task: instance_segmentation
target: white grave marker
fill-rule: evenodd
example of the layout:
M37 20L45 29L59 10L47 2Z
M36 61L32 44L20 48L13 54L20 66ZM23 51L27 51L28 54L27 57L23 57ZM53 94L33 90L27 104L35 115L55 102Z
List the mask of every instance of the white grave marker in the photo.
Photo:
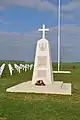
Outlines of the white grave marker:
M29 67L30 67L30 71L31 71L34 65L32 64L30 64Z
M25 65L21 64L20 65L21 69L25 70Z
M28 68L30 67L29 64L25 64L25 71L30 69Z
M9 63L8 65L10 74L12 77L12 73L14 69L13 68L11 64Z
M16 64L14 64L14 68L20 73L21 67Z
M2 76L5 66L5 64L4 62L0 68L0 78Z

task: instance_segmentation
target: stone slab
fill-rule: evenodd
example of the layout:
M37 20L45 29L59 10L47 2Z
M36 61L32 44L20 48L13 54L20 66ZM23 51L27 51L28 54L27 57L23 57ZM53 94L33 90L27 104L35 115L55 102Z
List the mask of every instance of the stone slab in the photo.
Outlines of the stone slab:
M13 92L18 93L16 92L21 93L37 93L52 94L58 94L67 95L71 95L71 84L69 83L64 83L60 81L57 82L57 81L52 84L51 84L44 86L37 86L33 84L32 85L32 81L27 81L29 82L24 82L14 86L7 89L6 88L6 92Z
M64 74L70 74L72 72L70 71L53 71L53 73Z

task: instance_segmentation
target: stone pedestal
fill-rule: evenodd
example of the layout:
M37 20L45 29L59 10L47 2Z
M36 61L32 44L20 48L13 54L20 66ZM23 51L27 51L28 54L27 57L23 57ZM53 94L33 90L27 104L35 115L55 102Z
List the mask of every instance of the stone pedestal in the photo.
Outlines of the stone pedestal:
M52 84L53 84L53 80L52 65L51 57L50 46L48 40L44 39L42 39L38 41L37 44L35 58L34 67L32 79L32 84L36 84L38 82L36 81L42 80L43 81L45 85Z
M54 81L53 73L52 70L52 66L51 55L50 46L48 40L45 39L45 31L49 31L49 29L45 29L45 25L43 25L43 29L39 29L39 31L43 31L43 35L42 39L40 39L37 43L35 58L34 67L32 79L32 81L25 82L20 84L7 89L6 91L9 92L17 92L32 93L41 93L52 94L56 94L71 95L71 84L69 83L64 83L61 81Z

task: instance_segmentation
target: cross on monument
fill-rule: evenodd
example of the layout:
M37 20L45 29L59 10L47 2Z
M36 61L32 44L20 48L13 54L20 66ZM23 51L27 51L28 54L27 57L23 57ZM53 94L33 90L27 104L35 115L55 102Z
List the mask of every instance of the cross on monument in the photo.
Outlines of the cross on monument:
M38 31L43 32L42 34L42 36L43 34L42 39L45 39L45 35L48 30L49 32L49 28L45 28L45 25L43 23L43 28L38 30Z

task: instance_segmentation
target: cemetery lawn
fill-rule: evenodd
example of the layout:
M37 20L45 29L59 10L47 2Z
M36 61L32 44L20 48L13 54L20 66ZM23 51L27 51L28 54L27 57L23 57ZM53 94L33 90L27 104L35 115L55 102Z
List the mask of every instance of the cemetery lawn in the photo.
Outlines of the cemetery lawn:
M5 91L7 88L25 81L31 80L32 76L32 71L27 71L26 73L22 71L21 72L20 74L15 71L14 70L13 76L9 76L9 71L6 64L6 67L3 74L2 78L0 78L0 120L80 120L80 63L69 63L65 64L62 64L61 69L69 70L73 72L70 74L54 74L55 81L56 80L61 80L65 82L71 82L72 84L72 96L55 95L37 94L32 94L10 93L6 93L6 91ZM54 70L56 70L56 64L54 64ZM13 61L11 64L13 65ZM7 65L7 62L6 63Z

